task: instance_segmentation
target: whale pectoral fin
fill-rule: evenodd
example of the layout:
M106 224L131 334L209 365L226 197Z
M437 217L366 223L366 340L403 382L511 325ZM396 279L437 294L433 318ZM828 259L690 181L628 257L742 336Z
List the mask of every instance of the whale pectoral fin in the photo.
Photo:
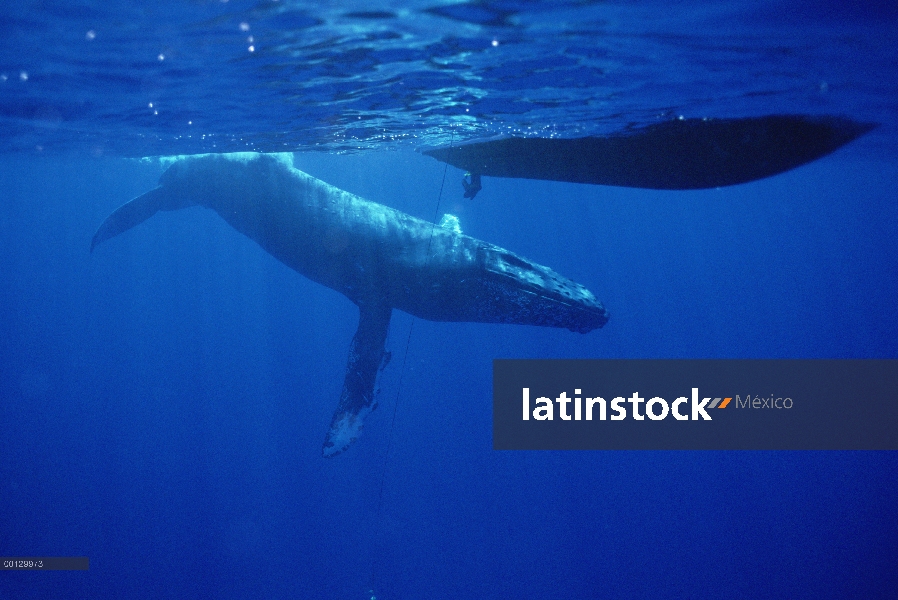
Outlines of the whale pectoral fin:
M330 458L346 449L357 437L363 425L364 417L376 407L374 388L377 375L385 356L384 348L392 311L392 307L379 304L361 304L360 309L359 325L350 346L347 369L339 405L334 415L323 446L323 455Z
M139 224L148 219L160 210L164 209L165 200L167 196L162 187L158 187L135 198L118 208L108 217L104 221L94 235L91 244L91 252L99 244Z

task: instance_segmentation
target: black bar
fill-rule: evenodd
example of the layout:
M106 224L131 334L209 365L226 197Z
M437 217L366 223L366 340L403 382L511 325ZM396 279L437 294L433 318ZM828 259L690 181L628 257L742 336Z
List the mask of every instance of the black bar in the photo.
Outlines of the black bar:
M21 570L38 571L61 570L83 570L85 571L89 569L89 557L0 557L0 570Z

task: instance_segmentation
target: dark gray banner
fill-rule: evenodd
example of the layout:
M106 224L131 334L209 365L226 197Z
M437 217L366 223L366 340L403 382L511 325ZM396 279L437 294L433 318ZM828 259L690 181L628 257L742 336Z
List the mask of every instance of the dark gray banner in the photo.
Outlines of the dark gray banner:
M666 449L726 450L898 450L898 360L520 360L498 359L494 361L494 401L493 449L569 450Z
M0 570L29 570L33 571L70 570L89 570L89 557L0 557Z

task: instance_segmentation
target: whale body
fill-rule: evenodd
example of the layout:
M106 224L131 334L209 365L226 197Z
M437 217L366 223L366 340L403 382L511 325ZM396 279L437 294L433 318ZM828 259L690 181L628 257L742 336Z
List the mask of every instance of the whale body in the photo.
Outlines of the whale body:
M159 186L121 206L102 223L92 239L91 248L141 223L160 210L173 210L198 205L213 209L233 227L259 244L264 250L299 273L346 296L360 308L359 324L351 344L342 394L324 443L323 454L330 457L346 449L359 434L366 414L375 408L375 380L386 355L384 348L393 308L432 321L503 323L558 327L585 334L607 323L608 312L585 287L509 251L340 190L292 167L290 160L278 155L242 153L231 155L202 155L180 158L160 176Z

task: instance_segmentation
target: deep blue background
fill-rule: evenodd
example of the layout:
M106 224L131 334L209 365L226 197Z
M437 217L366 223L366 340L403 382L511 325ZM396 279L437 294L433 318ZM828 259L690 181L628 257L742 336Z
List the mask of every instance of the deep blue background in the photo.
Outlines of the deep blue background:
M457 213L465 232L538 261L589 287L612 312L607 327L587 335L530 327L426 322L395 314L387 344L394 358L381 379L380 404L355 446L332 460L320 458L321 442L337 402L358 311L347 299L288 270L204 208L161 214L88 254L91 234L111 209L154 186L160 166L124 160L3 157L0 168L0 555L90 556L89 572L0 573L0 598L366 598L372 584L379 598L538 598L611 597L894 598L898 557L898 454L862 452L496 452L491 450L491 360L496 357L898 357L898 206L895 156L879 156L862 140L827 159L766 181L720 190L676 194L488 178L475 202L461 200L460 172L449 168L439 212ZM370 153L355 156L297 155L297 166L335 185L427 219L434 217L444 166L412 152Z

